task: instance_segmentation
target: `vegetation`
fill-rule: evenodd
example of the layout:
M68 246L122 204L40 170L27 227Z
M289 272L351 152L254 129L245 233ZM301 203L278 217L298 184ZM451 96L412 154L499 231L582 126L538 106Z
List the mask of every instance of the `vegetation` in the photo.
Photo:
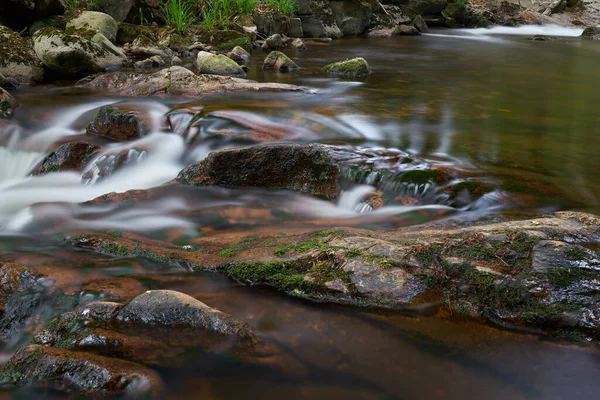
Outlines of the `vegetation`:
M297 3L293 0L265 0L265 4L272 10L287 15L292 15L297 9Z
M163 7L164 17L167 24L174 28L177 33L185 34L196 18L194 12L194 8L193 4L185 0L168 0Z

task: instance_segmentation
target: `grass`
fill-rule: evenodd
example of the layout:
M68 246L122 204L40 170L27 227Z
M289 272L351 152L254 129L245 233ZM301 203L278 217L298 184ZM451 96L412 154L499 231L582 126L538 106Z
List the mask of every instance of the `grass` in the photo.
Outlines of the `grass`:
M67 10L73 10L78 8L79 6L79 0L65 0L65 6Z
M201 6L201 12L204 18L204 26L210 29L217 28L228 29L235 25L239 16L250 15L254 12L260 0L206 0Z
M297 4L295 0L265 0L265 4L272 10L281 13L285 15L292 15L297 9Z
M194 5L186 0L169 0L163 4L163 11L165 20L168 25L174 28L177 33L184 34L188 32L189 28L196 19L194 12Z

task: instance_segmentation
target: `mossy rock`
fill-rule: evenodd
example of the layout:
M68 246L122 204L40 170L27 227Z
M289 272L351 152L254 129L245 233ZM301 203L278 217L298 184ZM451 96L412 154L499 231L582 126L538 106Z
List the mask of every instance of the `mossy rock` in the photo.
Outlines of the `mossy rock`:
M369 65L365 59L361 57L359 57L352 59L334 63L326 65L323 69L324 72L330 75L343 77L348 78L362 78L367 77L370 73Z
M234 61L225 55L214 55L211 57L207 57L203 59L199 59L198 66L199 73L206 74L240 77L245 77L246 75L242 68Z
M11 78L22 83L31 84L41 81L44 76L44 71L41 63L33 49L32 43L6 27L0 25L0 72L7 78Z
M82 29L91 31L96 33L100 33L112 42L115 42L117 34L118 26L117 22L110 16L104 13L92 11L84 11L76 17L70 20L66 25L66 32L71 34L70 30Z
M139 37L145 37L151 42L156 40L155 31L149 26L143 25L139 25L127 23L119 23L116 38L116 43L119 44L131 43Z
M243 47L246 51L251 52L253 47L250 38L243 33L231 30L212 30L210 31L205 31L200 34L200 39L202 43L208 44L220 51L226 52L230 51L237 46Z
M581 36L583 38L593 40L600 40L600 28L598 27L587 27L583 32Z
M0 87L0 117L10 117L15 109L18 107L17 101L5 90ZM4 79L3 78L0 74L0 79Z
M284 53L280 51L272 51L265 59L263 65L263 69L273 69L277 71L287 72L296 71L300 69L300 67Z

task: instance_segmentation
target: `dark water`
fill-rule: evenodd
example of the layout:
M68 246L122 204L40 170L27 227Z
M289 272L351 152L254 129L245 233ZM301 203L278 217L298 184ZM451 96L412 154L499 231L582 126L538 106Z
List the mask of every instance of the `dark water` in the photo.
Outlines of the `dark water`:
M70 88L35 88L14 93L23 106L12 119L22 129L19 149L44 153L48 144L77 139L99 105L91 103L122 101L125 106L159 118L170 110L192 109L206 114L194 131L177 131L186 137L199 132L200 139L193 141L162 133L143 145L151 157L141 172L132 168L95 186L81 185L79 177L61 174L51 180L30 180L16 175L10 185L0 180L0 221L7 236L0 236L0 262L17 261L34 268L51 267L73 293L85 293L90 281L113 278L122 288L136 290L164 288L181 291L251 324L262 339L278 348L286 363L256 364L200 354L190 357L182 367L159 369L170 399L286 398L411 399L536 399L595 398L600 388L600 358L597 350L547 342L535 336L515 334L465 321L404 316L307 302L283 296L267 288L243 287L217 274L181 274L173 269L136 258L118 259L74 250L57 244L60 233L75 229L137 229L156 236L172 226L198 233L205 227L248 229L264 222L264 211L285 205L297 220L324 218L313 210L324 209L330 224L344 225L334 206L288 193L236 190L195 189L184 193L165 186L158 202L145 204L124 211L63 206L26 207L35 202L83 202L106 192L156 187L170 180L184 165L201 158L211 149L244 144L239 137L226 142L214 140L209 133L227 130L243 135L245 130L261 130L273 135L271 141L286 140L392 148L475 172L498 184L514 201L501 212L514 213L577 209L600 214L600 122L597 68L600 63L600 44L567 38L562 41L534 42L518 36L492 36L474 37L423 36L383 40L349 39L326 45L309 44L309 51L290 53L303 69L297 74L279 74L258 69L265 54L253 52L249 79L300 84L316 89L317 94L210 95L190 104L171 99L120 99ZM364 81L356 82L327 78L318 71L325 63L361 55L368 60L374 73ZM217 214L234 206L257 211L232 224L188 216L208 209ZM40 397L49 393L24 390L4 394L16 398ZM59 125L61 120L69 123L53 140L43 129ZM0 139L6 147L12 130L0 127ZM3 153L5 172L17 162ZM69 120L68 111L88 105ZM15 343L6 344L4 354L14 351Z

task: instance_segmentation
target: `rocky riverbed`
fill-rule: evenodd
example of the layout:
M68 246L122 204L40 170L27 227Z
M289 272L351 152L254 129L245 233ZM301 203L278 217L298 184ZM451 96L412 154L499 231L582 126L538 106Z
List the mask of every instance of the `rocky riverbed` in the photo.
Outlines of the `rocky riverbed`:
M564 43L586 46L598 37L599 6L593 1L499 2L395 1L298 1L295 12L285 15L261 6L225 30L193 23L185 34L165 24L160 1L83 2L9 0L0 5L0 138L0 333L5 361L0 377L4 389L18 396L178 398L178 385L211 398L254 397L271 387L276 399L309 385L308 397L394 398L415 389L392 383L386 373L370 376L382 359L397 360L381 343L406 342L397 354L410 355L414 347L427 354L424 370L449 360L462 371L483 364L482 389L496 388L499 398L553 394L549 381L544 388L505 384L507 372L472 352L447 357L476 334L536 347L542 338L548 351L596 357L600 335L600 218L594 214L596 185L578 182L573 193L557 195L563 182L548 184L534 167L521 169L515 178L499 166L495 176L449 151L453 127L438 125L441 137L438 151L427 151L423 143L428 122L448 119L453 111L420 97L425 90L404 90L407 75L395 64L389 92L374 84L386 68L353 50L333 59L314 49L335 49L332 40L358 36L357 42L416 38L423 34L448 37L435 27L482 27L528 23L551 23L580 27L581 36ZM375 126L351 113L362 107L400 120L419 115L400 129L393 124ZM233 370L243 379L275 378L255 391L228 392ZM491 119L482 104L502 91L496 87L468 101L474 120ZM354 92L335 91L371 80L366 90L383 93L363 103ZM405 367L389 366L392 380L420 365L418 361ZM541 119L567 132L561 115ZM490 164L499 159L495 137L479 145L495 149ZM390 112L385 107L390 98L401 99L402 107ZM577 207L557 207L552 201L561 195ZM53 102L74 104L53 115ZM469 397L450 384L451 399ZM588 134L588 113L582 113L580 130ZM499 103L493 105L493 113L513 113ZM35 90L37 84L49 93L44 101ZM555 46L547 36L527 37ZM372 369L357 376L362 361ZM394 141L407 132L410 144ZM192 378L199 367L208 379ZM336 85L318 86L326 78ZM212 284L191 286L204 279ZM289 107L291 116L279 116Z

